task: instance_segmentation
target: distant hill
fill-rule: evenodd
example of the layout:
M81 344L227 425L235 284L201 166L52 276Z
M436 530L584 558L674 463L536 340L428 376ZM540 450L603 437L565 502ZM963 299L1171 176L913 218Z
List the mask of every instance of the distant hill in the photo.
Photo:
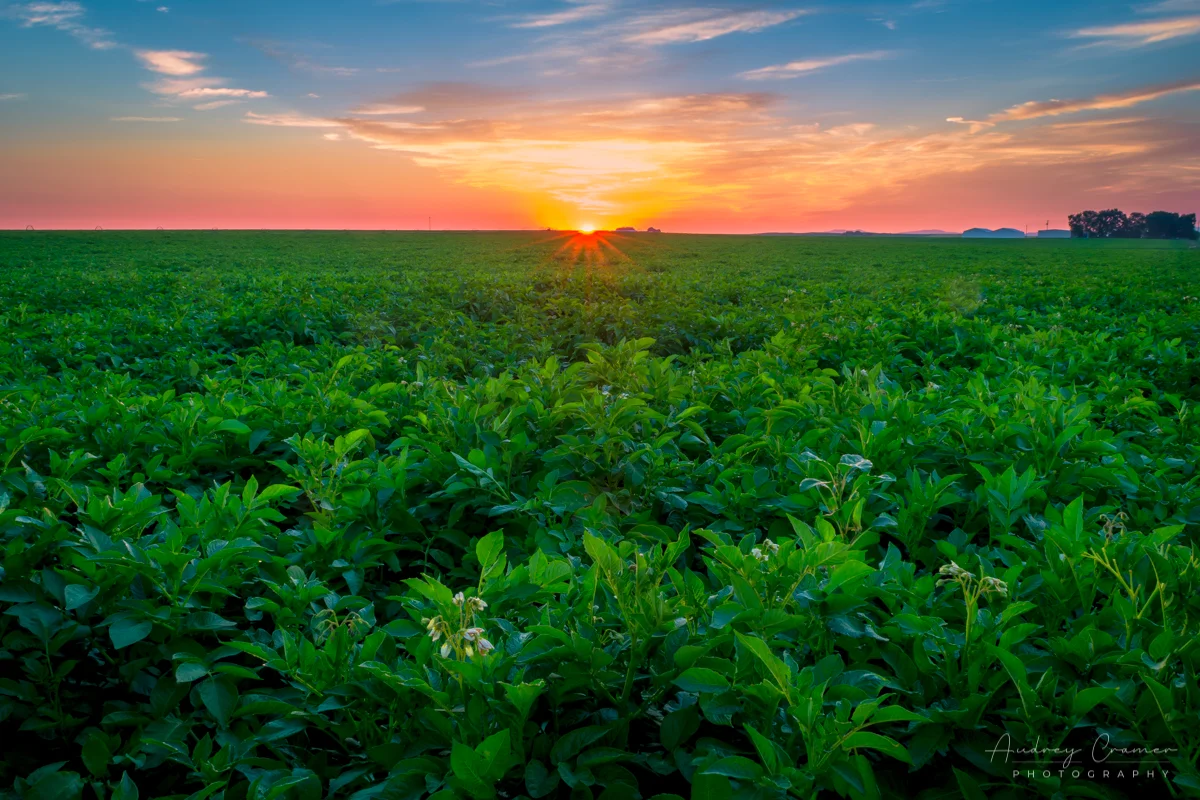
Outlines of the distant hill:
M962 238L1002 238L1006 239L1017 238L1023 239L1027 237L1023 231L1013 228L1004 228L993 230L982 228L971 228L962 233Z

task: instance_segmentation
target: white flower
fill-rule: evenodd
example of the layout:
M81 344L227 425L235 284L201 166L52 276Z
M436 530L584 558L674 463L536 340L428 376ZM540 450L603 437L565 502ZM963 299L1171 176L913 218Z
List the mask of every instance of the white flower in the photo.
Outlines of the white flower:
M985 592L995 592L1003 596L1007 596L1008 588L1006 583L1000 579L995 577L986 577L982 579L982 584Z
M462 607L465 600L463 592L459 592L453 596L453 602L455 606Z
M472 597L467 601L468 609L475 611L481 611L487 608L488 604L480 598L476 597Z
M751 554L754 558L760 562L764 562L768 560L769 556L764 553L761 549L756 547L751 550Z
M452 651L451 645L448 641L447 643L443 644L439 651L441 656L444 658L448 658Z
M481 655L485 655L494 649L494 646L486 639L480 638L477 643L478 648Z

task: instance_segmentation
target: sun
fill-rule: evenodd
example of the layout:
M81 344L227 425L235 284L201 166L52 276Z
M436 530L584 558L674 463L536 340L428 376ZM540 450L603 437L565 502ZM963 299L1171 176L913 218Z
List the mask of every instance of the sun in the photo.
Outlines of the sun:
M596 229L594 224L589 223L585 223L578 228L578 232L585 235L590 235L594 233Z

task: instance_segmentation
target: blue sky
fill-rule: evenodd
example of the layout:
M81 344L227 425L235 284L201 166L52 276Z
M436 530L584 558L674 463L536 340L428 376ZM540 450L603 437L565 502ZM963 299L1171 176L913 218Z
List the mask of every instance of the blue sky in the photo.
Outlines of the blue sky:
M234 202L249 227L259 223L318 225L320 199L363 189L353 208L326 209L330 223L377 225L369 197L393 220L436 197L456 227L567 225L584 216L607 222L660 220L697 230L950 227L1020 223L1011 216L1062 216L1080 205L1193 203L1200 181L1196 152L1200 100L1200 0L1161 0L1147 3L942 1L856 3L419 1L108 0L4 3L0 0L0 174L16 192L0 206L0 225L35 216L46 224L65 224L103 210L134 226L143 207L166 204L179 224L199 212L171 190L187 187L218 203L221 197L271 199L261 181L285 174L290 205L256 217ZM82 152L109 153L102 160L133 164L139 148L159 158L156 176L82 161ZM137 201L117 210L102 191L106 180ZM212 159L207 175L192 175L177 159ZM296 177L319 161L319 180Z

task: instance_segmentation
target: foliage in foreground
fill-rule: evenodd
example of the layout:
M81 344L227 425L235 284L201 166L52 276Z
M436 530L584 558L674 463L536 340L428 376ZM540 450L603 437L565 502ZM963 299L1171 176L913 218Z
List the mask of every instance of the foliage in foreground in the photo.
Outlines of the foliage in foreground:
M671 797L717 798L1198 794L1200 697L1197 423L1197 250L1096 244L613 238L625 257L523 237L37 237L0 238L6 310L0 352L0 735L6 747L0 780L22 797L322 798ZM1014 747L1075 748L1086 765L1098 737L1140 777L1074 778L1057 755L1031 777L993 752L1007 736Z

